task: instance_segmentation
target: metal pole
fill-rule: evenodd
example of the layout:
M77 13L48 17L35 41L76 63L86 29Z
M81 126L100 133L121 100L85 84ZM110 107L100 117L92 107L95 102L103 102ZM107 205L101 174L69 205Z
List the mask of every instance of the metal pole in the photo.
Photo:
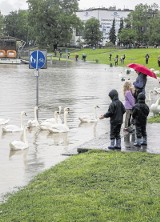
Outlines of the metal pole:
M36 106L40 105L39 104L39 69L37 70L36 81ZM37 119L38 117L38 109L37 111Z
M38 62L38 51L37 49L37 53L36 66L37 73L36 78L36 106L38 106L39 102L39 75ZM37 120L38 118L38 109L37 111Z

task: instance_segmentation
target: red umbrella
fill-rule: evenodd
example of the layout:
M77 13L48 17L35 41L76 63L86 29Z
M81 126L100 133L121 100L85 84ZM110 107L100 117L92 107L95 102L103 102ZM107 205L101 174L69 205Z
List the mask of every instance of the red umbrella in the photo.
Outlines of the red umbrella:
M134 63L130 63L132 64L128 64L127 66L135 70L136 71L141 72L141 73L149 76L153 78L157 78L156 74L150 70L150 69L143 65Z

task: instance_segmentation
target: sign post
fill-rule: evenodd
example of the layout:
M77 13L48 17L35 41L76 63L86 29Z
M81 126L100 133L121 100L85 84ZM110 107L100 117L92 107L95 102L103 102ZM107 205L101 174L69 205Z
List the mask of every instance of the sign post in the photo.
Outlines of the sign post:
M36 85L36 106L40 105L39 104L39 69L46 68L46 62L47 54L46 50L43 52L39 50L34 51L30 52L29 64L29 68L31 69L35 69Z

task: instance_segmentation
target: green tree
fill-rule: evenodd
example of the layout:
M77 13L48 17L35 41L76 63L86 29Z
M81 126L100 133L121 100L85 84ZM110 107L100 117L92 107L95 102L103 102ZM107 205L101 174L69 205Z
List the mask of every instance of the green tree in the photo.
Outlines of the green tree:
M10 14L5 16L4 19L5 28L4 29L5 34L10 36L15 37L22 40L26 42L28 42L28 33L29 29L28 22L28 11L26 10L20 10L18 11L14 11L10 12Z
M115 45L116 40L115 27L115 18L114 18L111 29L110 28L109 38L110 42L111 42Z
M149 37L148 33L149 27L151 23L150 20L155 18L158 13L158 5L156 4L154 4L150 6L146 4L145 5L141 4L140 4L135 7L135 10L130 13L125 21L126 25L124 26L133 30L136 32L136 40L138 45L144 44L147 45L149 41Z
M124 27L124 22L122 17L120 20L120 27L118 31L118 36L119 36ZM121 42L119 38L118 39L118 45L121 45Z
M71 42L70 41L72 37L73 29L78 27L80 25L80 21L76 15L75 13L78 9L78 0L28 0L29 10L29 23L33 28L33 33L36 43L40 45L45 47L47 46L51 48L52 50L56 48L57 48L58 45L66 45Z
M85 43L89 45L94 46L96 47L102 40L103 36L102 32L100 30L100 25L99 20L96 19L96 18L92 18L88 20L87 21L85 24L84 33L84 37L83 37L85 41Z
M160 22L160 13L158 13L156 17L153 17L150 19L149 26L147 34L149 39L149 44L152 45L160 45L160 24L159 26Z
M136 34L135 30L131 29L123 28L125 29L122 29L120 33L118 35L119 40L123 46L128 47L126 48L130 48L135 44L136 40Z
M0 12L0 35L3 35L4 22L4 18L2 14Z

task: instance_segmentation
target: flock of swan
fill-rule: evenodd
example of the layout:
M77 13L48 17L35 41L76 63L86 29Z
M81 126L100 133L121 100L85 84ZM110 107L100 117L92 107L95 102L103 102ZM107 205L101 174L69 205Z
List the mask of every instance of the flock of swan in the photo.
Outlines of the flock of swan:
M10 149L15 151L18 150L23 150L29 148L29 144L27 140L26 134L28 127L29 129L35 127L40 130L46 130L50 132L51 133L65 133L69 131L69 128L67 122L67 117L69 113L70 109L69 107L65 107L63 111L64 115L63 117L63 121L62 122L61 115L62 108L60 105L58 110L54 112L54 117L52 118L47 119L41 122L38 119L37 114L39 107L35 105L34 110L34 119L29 119L26 125L24 125L24 116L26 116L26 112L22 111L20 114L20 126L7 124L11 120L7 119L0 119L0 125L2 125L2 131L3 133L22 132L22 140L15 140L11 142L10 143ZM79 117L80 122L83 123L94 123L98 121L98 119L96 109L100 107L95 105L94 109L94 113L91 115L87 115Z
M0 119L0 125L2 125L2 133L22 132L22 140L15 140L11 142L10 143L10 149L13 150L23 150L29 148L29 144L27 140L26 134L27 128L37 127L39 130L47 130L51 133L61 133L68 132L69 130L69 128L67 124L67 116L70 110L70 108L69 107L65 107L64 110L64 121L63 123L60 117L61 111L61 107L59 107L59 110L54 112L54 118L47 119L42 122L39 122L37 116L38 106L35 106L34 109L34 119L32 120L28 120L27 124L25 126L23 120L26 115L26 112L22 111L20 114L20 126L7 124L11 120L7 119Z
M2 125L2 132L5 133L18 132L22 132L22 140L15 140L9 143L11 151L12 150L23 150L29 148L29 144L27 140L26 134L27 128L31 128L35 127L40 130L46 130L51 133L65 133L69 131L69 128L67 122L67 117L69 113L70 109L69 107L65 107L63 111L64 115L63 117L63 121L62 122L61 115L62 108L60 105L58 110L54 112L54 117L52 118L47 119L41 122L38 119L37 114L39 107L35 105L34 110L34 119L30 120L29 119L27 123L24 127L24 123L23 120L25 115L26 117L26 112L22 111L20 114L20 126L7 124L11 120L7 119L0 118L0 125ZM89 115L89 114L82 116L79 117L80 124L81 123L94 123L98 122L97 109L97 108L101 108L100 107L96 105L94 108L94 112L93 113ZM160 96L155 103L150 106L150 110L153 114L154 116L160 113ZM149 94L153 93L154 92L159 94L160 92L160 88L155 88L154 90L150 90Z

